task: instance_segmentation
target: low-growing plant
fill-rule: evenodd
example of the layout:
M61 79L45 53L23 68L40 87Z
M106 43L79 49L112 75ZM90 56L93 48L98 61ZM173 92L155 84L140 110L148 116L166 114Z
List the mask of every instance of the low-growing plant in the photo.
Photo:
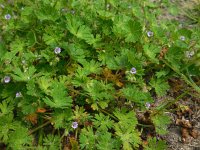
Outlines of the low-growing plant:
M170 123L170 118L166 113L169 107L183 96L172 99L166 99L158 105L153 106L156 98L166 96L170 88L169 79L177 77L186 82L191 89L184 92L184 96L194 90L199 95L200 89L196 83L200 74L199 63L199 46L200 32L199 28L180 27L177 21L171 21L158 18L162 15L164 7L175 8L169 2L165 1L152 2L148 0L139 1L135 0L50 0L25 0L7 1L1 0L0 10L1 16L0 53L0 76L1 80L0 89L0 141L9 149L47 149L51 150L67 148L74 149L102 150L121 149L128 150L142 148L146 150L162 150L166 148L166 142L159 139L154 136L165 134ZM150 129L153 135L145 139L142 135Z

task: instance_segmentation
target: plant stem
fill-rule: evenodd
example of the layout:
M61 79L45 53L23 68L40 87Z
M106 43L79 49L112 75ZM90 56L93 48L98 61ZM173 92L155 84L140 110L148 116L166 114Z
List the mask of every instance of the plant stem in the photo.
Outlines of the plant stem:
M43 130L41 127L39 130L39 135L38 144L41 145L42 145L43 139L43 133L44 135ZM39 121L40 124L42 124L44 119L42 118L40 118Z
M168 63L164 60L162 60L163 62L175 72L183 78L185 82L193 88L200 94L200 89L194 82L190 82L190 81L185 75L180 72L175 68Z
M105 0L105 12L107 9L107 0Z
M119 121L119 119L113 115L107 112L106 110L100 109L100 111L108 115L116 121Z
M51 121L48 121L43 124L30 131L29 130L29 135L30 135L35 132L41 128L42 128L47 125L51 123Z
M161 111L167 108L178 101L179 100L189 92L190 91L186 91L180 95L175 99L172 101L170 101L158 107L157 106L157 111L155 111L155 115L156 114Z
M75 130L75 139L77 139L78 132L78 128L76 129Z

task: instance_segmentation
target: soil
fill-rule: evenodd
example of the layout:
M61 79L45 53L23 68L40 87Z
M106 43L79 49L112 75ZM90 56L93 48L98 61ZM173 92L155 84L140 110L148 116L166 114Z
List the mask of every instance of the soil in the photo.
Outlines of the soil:
M200 103L197 103L192 100L194 99L187 99L187 101L185 101L181 100L177 105L180 105L189 106L189 108L193 108L193 109L190 115L188 117L186 114L182 116L181 120L187 120L192 123L192 128L196 130L198 135L195 138L190 135L186 135L186 138L184 142L183 137L183 130L182 132L183 127L181 125L177 125L178 115L174 113L170 113L170 116L172 116L173 120L172 124L169 126L168 131L169 133L163 137L167 142L168 146L168 150L200 150L200 135L199 137L200 129Z

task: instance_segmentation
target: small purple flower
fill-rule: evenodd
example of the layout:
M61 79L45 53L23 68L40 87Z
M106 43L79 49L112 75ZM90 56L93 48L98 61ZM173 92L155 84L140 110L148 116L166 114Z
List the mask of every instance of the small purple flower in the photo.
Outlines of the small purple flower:
M148 110L151 106L151 105L148 101L145 105Z
M4 79L4 83L9 83L11 79L10 76L5 76Z
M11 19L11 15L10 14L6 14L5 17L6 20L10 20Z
M152 31L148 31L147 34L148 37L152 37L154 35Z
M192 56L196 53L193 51L186 51L185 56L186 54L187 59L188 58L194 57Z
M180 38L179 39L183 41L185 41L185 36L180 36Z
M77 122L73 122L71 127L75 129L78 127L78 123Z
M132 67L134 68L131 68L130 73L132 74L136 74L137 71L136 68Z
M22 96L21 92L17 92L16 94L16 98L22 97Z
M57 54L61 53L61 48L57 47L54 49L54 53Z

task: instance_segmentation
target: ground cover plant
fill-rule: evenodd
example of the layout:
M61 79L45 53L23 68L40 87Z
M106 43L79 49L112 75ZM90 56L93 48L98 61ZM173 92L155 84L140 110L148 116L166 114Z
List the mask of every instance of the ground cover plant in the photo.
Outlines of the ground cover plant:
M177 105L178 101L187 96L198 99L200 92L199 84L200 64L199 40L200 36L199 19L194 12L191 22L195 27L189 27L176 21L171 21L159 18L167 7L172 15L177 14L178 10L170 1L128 0L34 0L25 0L5 1L1 0L0 11L1 15L0 54L0 142L2 148L17 150L29 149L46 150L67 149L106 150L119 149L130 150L134 149L157 150L167 149L167 142L162 139L162 135L166 134L168 125L172 122L172 118L167 113L171 111L187 111L186 107ZM185 130L188 134L195 131L192 127ZM174 93L173 97L167 99L166 95ZM176 124L184 125L183 120L179 120Z

